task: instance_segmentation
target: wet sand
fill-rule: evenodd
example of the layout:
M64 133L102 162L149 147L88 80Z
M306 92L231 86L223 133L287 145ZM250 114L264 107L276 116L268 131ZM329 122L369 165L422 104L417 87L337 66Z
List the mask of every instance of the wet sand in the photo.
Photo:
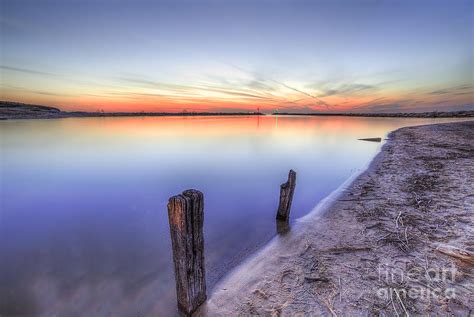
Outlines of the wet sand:
M387 142L367 170L353 181L349 180L343 189L327 198L312 212L298 221L287 234L279 236L253 257L234 270L214 288L206 304L202 306L196 315L207 316L251 315L277 316L358 315L387 315L428 314L468 316L474 312L473 268L474 262L474 181L474 121L402 128L391 133Z

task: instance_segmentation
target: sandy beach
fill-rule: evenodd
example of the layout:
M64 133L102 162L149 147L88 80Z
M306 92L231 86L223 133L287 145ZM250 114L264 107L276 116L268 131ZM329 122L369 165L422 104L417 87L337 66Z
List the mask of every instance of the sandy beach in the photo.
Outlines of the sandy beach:
M391 133L387 142L366 171L353 180L347 181L343 188L326 199L312 212L298 221L287 234L278 236L263 249L233 271L217 285L197 314L203 316L253 315L276 316L324 316L385 315L396 316L426 314L469 316L474 312L473 284L474 246L474 182L474 121L402 128Z

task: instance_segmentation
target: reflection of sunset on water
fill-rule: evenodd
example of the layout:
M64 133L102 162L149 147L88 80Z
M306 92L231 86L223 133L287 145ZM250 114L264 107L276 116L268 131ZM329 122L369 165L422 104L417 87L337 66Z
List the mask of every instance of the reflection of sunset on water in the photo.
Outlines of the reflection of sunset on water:
M223 138L238 135L252 134L257 133L262 136L288 138L288 141L297 141L293 137L297 135L325 135L333 137L342 136L359 136L363 137L374 133L383 134L390 128L404 121L416 124L430 121L430 119L420 119L414 118L408 119L378 118L366 118L362 117L357 119L339 116L259 116L255 115L249 116L184 116L147 117L105 118L73 119L60 120L59 124L65 127L71 133L76 130L88 134L99 134L105 137L109 136L112 142L121 138L132 139L137 137L150 138L200 138L204 137Z
M134 315L137 306L146 315L170 315L174 310L174 286L166 208L168 198L188 188L197 188L205 194L205 228L207 279L210 287L231 268L275 234L274 217L278 202L279 185L286 179L289 168L298 172L297 185L292 205L292 220L308 213L317 203L368 162L379 148L380 144L356 140L365 137L384 137L387 132L401 126L444 121L428 119L359 118L351 117L220 116L216 117L142 117L120 118L75 118L48 120L19 120L5 121L0 124L2 139L2 159L0 165L3 183L9 185L2 188L2 253L9 261L0 261L0 297L10 302L10 296L21 299L22 306L29 311L58 312L70 315L78 311L87 315L94 315L100 307L109 307L113 315Z

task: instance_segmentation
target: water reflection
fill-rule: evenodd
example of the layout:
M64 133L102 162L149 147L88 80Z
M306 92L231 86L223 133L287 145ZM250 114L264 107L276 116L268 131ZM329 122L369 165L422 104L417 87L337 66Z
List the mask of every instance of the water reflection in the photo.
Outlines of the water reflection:
M389 131L404 125L427 123L435 120L410 119L320 117L233 117L101 118L0 122L1 145L0 282L0 315L21 314L54 315L169 315L175 313L175 289L166 210L167 198L189 188L196 188L205 193L205 232L207 276L209 288L228 270L275 235L275 213L278 205L279 187L291 168L298 170L298 184L293 201L291 215L292 219L302 216L352 174L367 163L378 149L379 144L357 141L358 138L383 136ZM283 232L290 227L277 225L277 231Z

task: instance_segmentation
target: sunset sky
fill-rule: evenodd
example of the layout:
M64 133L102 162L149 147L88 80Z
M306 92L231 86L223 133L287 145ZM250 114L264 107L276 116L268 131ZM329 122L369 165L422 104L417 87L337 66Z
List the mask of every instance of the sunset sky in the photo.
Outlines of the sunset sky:
M147 111L253 111L259 109L266 112L358 111L383 112L474 109L474 2L470 0L421 1L276 1L197 1L41 0L0 0L1 59L0 64L0 99L57 106L64 110Z

